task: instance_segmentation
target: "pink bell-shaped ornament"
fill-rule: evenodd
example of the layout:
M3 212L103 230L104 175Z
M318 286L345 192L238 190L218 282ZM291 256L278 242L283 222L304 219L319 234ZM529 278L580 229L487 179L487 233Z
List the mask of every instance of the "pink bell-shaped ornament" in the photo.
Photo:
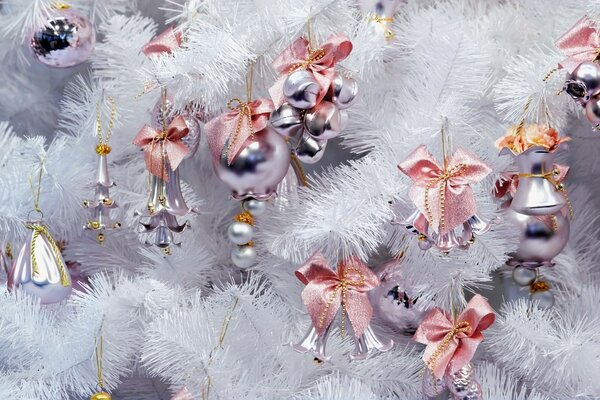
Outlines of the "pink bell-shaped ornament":
M548 150L540 146L534 146L515 156L519 171L519 185L513 198L511 208L516 212L527 215L534 215L538 216L555 214L568 204L561 184L557 184L555 180L559 173L554 167L555 153ZM502 155L508 150L503 150Z

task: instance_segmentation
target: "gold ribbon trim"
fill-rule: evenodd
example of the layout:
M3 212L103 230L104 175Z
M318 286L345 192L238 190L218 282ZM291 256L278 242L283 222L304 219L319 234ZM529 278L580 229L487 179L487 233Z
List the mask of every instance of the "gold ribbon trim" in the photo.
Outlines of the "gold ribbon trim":
M251 138L254 138L255 131L254 127L252 123L252 110L249 104L249 102L245 102L239 98L234 98L228 101L227 106L232 111L238 110L239 114L235 132L228 144L225 154L228 155L230 150L238 139L242 128L242 124L244 119L245 118L249 126ZM232 105L237 102L237 107Z
M325 51L322 49L312 50L308 47L308 57L303 61L299 63L293 65L290 69L288 73L294 72L298 70L305 70L309 68L312 64L322 59L325 55Z
M429 191L436 185L438 185L440 214L440 222L439 231L443 231L445 227L445 195L444 184L451 179L462 174L467 167L465 163L460 163L444 171L444 173L438 177L430 180L425 188L424 199L425 207L427 214L427 218L431 224L433 221L433 216L429 199Z
M30 252L33 270L31 274L36 275L39 273L39 268L37 258L35 253L36 245L36 240L41 234L44 235L50 244L53 253L59 269L61 285L65 287L69 286L70 282L70 279L66 272L65 266L62 261L60 254L60 249L48 230L45 225L30 224L26 227L34 231L31 241Z

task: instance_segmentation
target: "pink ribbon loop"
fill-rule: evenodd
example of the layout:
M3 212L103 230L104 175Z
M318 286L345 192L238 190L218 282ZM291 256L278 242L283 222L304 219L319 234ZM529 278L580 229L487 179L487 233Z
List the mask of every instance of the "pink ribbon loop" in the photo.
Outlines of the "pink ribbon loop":
M230 103L232 111L212 119L205 126L209 149L215 163L220 159L225 146L228 141L232 140L233 142L227 153L227 158L228 164L231 164L238 154L244 147L246 141L254 134L259 132L267 127L270 115L274 108L272 101L265 99L258 99L249 103L245 103L238 99L233 99ZM238 102L237 107L233 107L234 100Z
M373 310L366 293L379 285L379 279L361 260L355 257L349 258L338 264L337 272L331 268L321 253L316 253L303 264L295 273L299 280L306 285L302 293L302 299L310 315L314 326L318 334L322 335L333 321L340 307L348 316L356 337L360 337L367 328L372 317Z
M166 161L174 171L188 154L189 150L182 140L190 131L182 116L176 116L164 131L146 125L141 129L133 140L133 144L144 149L146 166L150 173L163 179L168 180L168 174L166 174Z
M424 145L420 145L397 167L413 181L409 196L425 217L433 229L441 234L447 233L463 223L477 213L477 206L471 185L481 181L493 170L471 153L463 149L458 149L453 155L448 158L446 170L438 163Z
M142 52L147 56L156 55L165 53L170 54L176 49L181 48L182 38L181 32L177 32L175 28L171 26L159 34L148 43L142 47Z
M334 68L337 63L348 57L351 52L353 47L352 43L347 36L339 34L330 36L318 49L314 50L310 49L309 41L303 37L298 38L287 48L272 62L272 66L280 75L277 81L269 90L275 106L278 107L285 102L283 91L283 85L289 73L299 69L305 69L313 74L314 77L321 87L317 99L317 103L321 102L327 93L332 82L335 74Z
M454 323L448 313L438 308L432 309L419 326L413 338L418 342L426 345L423 359L434 375L440 379L447 373L455 373L471 361L479 344L483 339L482 331L491 326L495 319L494 311L484 297L476 294L469 302L464 310L457 318Z
M559 63L559 67L566 69L570 74L580 63L593 61L599 56L600 48L600 37L595 22L585 15L567 32L555 42L555 45L569 57Z

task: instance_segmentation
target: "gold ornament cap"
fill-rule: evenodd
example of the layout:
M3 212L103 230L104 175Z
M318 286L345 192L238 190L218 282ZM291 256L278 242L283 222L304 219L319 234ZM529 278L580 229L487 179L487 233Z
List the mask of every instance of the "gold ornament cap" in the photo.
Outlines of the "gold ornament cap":
M93 394L90 398L90 400L112 400L112 398L110 394L105 392L100 392Z

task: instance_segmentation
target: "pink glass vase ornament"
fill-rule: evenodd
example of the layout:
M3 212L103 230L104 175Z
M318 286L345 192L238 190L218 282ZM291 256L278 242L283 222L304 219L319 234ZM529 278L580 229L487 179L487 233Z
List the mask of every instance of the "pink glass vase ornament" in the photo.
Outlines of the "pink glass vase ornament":
M381 35L390 41L395 35L391 29L394 15L401 4L404 3L404 0L360 0L360 8L362 13L368 20L372 26L375 33Z
M31 33L28 41L33 57L42 64L57 68L66 68L78 65L87 61L94 50L96 39L94 27L88 18L63 2L57 2L48 14L46 19L42 25L34 28Z
M434 398L441 394L444 389L448 389L453 400L458 400L466 398L478 400L482 399L481 387L474 377L471 361L479 344L483 341L482 331L492 325L495 319L495 314L486 299L480 295L475 295L460 314L453 317L447 312L438 308L432 309L427 315L415 333L414 339L418 342L426 345L423 357L426 366L423 376L423 395L428 398Z
M353 45L345 35L333 35L316 49L311 45L311 40L303 37L298 38L275 59L272 65L279 74L279 78L269 90L275 106L270 117L270 124L276 132L286 138L293 153L303 163L312 164L317 162L322 158L328 140L337 137L346 126L348 118L346 110L354 104L358 96L358 84L353 78L335 69L336 64L349 56Z
M369 298L374 310L374 314L376 319L381 321L394 330L403 334L413 334L416 329L421 322L426 312L421 310L416 307L418 300L416 296L414 288L404 275L402 265L402 260L393 259L375 268L374 272L380 281L380 285L368 293Z
M344 337L348 326L351 330L355 345L355 349L350 358L354 360L365 359L376 350L383 352L390 350L393 345L393 340L384 341L380 340L370 326L373 310L368 298L367 292L377 287L379 283L377 276L362 261L355 257L347 259L340 263L335 271L330 267L322 254L316 253L303 264L296 272L297 278L306 285L302 293L302 299L310 315L312 324L306 336L297 344L291 344L295 350L302 353L311 353L319 363L329 359L325 351L327 340L331 332L333 322L339 312L341 316L341 332Z
M140 218L140 233L147 234L153 236L153 241L147 240L146 245L155 245L167 255L172 254L171 245L181 246L181 242L176 240L174 234L182 233L189 225L188 221L180 223L177 218L187 216L192 213L197 213L197 209L187 206L181 190L179 171L179 165L195 151L195 146L185 142L184 139L190 131L185 119L180 115L170 118L166 115L167 99L166 88L163 88L161 97L163 116L160 120L162 125L158 127L146 125L140 130L134 139L133 143L144 150L146 167L149 173L149 197L145 211L136 211L135 215Z
M436 161L424 145L420 145L397 167L413 181L409 196L418 209L405 221L394 223L403 225L413 234L419 236L419 247L425 251L433 247L446 254L454 249L468 250L477 235L481 235L490 230L494 221L489 221L477 214L477 206L471 185L481 182L492 170L472 153L460 148L441 165Z

